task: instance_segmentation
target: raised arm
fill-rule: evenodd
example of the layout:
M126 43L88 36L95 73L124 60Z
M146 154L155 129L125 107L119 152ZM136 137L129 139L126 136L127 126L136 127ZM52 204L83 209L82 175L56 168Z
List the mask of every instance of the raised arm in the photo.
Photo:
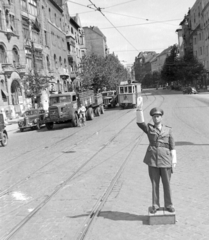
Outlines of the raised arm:
M143 107L143 99L141 96L137 98L137 102L136 115L136 121L138 125L138 123L142 123L144 122Z
M143 107L143 99L141 96L137 98L137 102L136 115L136 122L139 127L146 133L148 132L148 128L147 125L144 120Z

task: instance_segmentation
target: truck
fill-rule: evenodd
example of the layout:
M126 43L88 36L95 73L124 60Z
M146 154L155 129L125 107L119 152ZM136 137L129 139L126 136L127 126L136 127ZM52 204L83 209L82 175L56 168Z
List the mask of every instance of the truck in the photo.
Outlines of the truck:
M117 93L115 90L111 90L107 91L103 91L102 93L104 106L106 108L110 107L114 107L116 106L118 102L118 98Z
M48 115L45 119L46 128L49 130L53 130L54 124L60 124L70 122L74 128L78 126L78 111L79 107L82 103L86 108L86 119L89 120L93 120L94 116L100 116L100 114L104 114L104 110L103 103L102 94L100 93L95 94L93 90L86 90L88 91L79 92L71 91L73 92L68 92L61 94L52 94L49 98L49 104Z

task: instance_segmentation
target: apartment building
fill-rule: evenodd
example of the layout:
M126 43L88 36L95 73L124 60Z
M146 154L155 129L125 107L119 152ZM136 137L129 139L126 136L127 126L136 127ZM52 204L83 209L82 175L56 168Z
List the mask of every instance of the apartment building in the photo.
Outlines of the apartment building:
M26 103L23 86L22 87L21 80L25 72L25 54L23 46L23 41L22 30L20 25L21 21L20 1L12 0L1 0L0 3L0 109L5 115L8 118L14 117L17 113L21 113L25 109Z
M38 106L42 106L44 109L48 109L49 103L49 95L53 94L66 92L72 89L72 81L77 78L80 68L80 62L82 57L85 53L85 43L83 31L80 22L79 16L72 17L69 13L69 9L65 0L0 0L0 88L1 92L0 97L0 109L5 110L7 117L13 117L26 109L31 107L30 93L26 92L22 84L22 80L30 74L38 73L40 76L49 80L49 88L43 89L39 96L35 100Z
M92 27L85 27L83 28L84 30L86 45L86 53L87 55L96 54L96 55L104 57L108 55L109 53L108 46L107 48L106 38L105 36L98 27L94 26L90 26Z

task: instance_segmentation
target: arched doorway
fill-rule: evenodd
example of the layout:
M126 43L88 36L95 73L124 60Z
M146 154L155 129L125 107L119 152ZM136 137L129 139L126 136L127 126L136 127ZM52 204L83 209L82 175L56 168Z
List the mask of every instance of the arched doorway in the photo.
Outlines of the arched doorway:
M12 105L18 105L23 102L20 102L23 100L21 100L22 98L22 93L20 85L18 80L13 80L13 81L11 85L11 91Z

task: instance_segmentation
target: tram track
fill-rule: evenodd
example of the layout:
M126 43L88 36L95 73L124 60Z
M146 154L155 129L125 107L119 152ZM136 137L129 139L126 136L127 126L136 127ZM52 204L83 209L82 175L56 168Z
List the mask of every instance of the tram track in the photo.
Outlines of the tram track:
M15 187L31 179L31 177L49 165L61 157L65 152L66 151L62 151L59 155L55 157L45 164L28 175L16 182L0 192L0 198L6 194L7 194ZM91 138L95 135L95 132L89 136L85 138L82 138L82 140L78 141L71 146L70 149L68 146L68 151L72 149L83 142L86 141ZM13 164L13 165L9 167L4 169L5 170L0 171L1 174L6 171L15 166L18 164L22 163L25 161L24 158L21 162ZM121 115L120 114L120 118L124 116L130 112L134 110L132 109L129 110ZM96 131L98 132L96 133L100 132L110 125L108 124ZM64 138L63 139L58 141L58 142L66 140L69 136ZM118 136L116 135L110 140L112 141ZM111 120L111 122L115 121L115 118ZM72 135L74 135L78 132L77 130L77 132ZM118 118L118 116L115 117ZM70 136L72 136L71 134ZM27 160L29 159L25 159ZM74 160L73 158L72 160ZM37 156L36 157L37 159ZM38 157L39 159L39 156Z
M72 174L66 179L56 186L52 192L42 201L35 207L33 211L20 221L9 233L5 235L3 239L11 239L12 236L18 231L37 213L49 202L54 195L68 183L72 181L81 171L85 166L89 163L110 144L111 144L118 135L132 123L135 119L135 117L130 121L121 129L113 136L111 137L105 145L96 152L86 161L82 164L81 163L80 167L75 170L73 174ZM154 95L154 100L143 110L146 110L156 99L156 97Z
M117 172L112 179L109 184L109 185L104 192L97 201L92 210L89 214L84 223L82 227L79 231L78 235L76 238L76 240L85 240L88 235L89 230L92 228L98 217L102 209L109 197L118 181L122 174L129 159L131 155L134 151L137 146L141 141L144 135L143 131L135 141L135 143L128 154L123 162ZM158 106L160 107L164 101L164 97L162 95L158 94L157 95L162 97L163 98L163 102Z
M12 161L16 160L23 157L29 157L24 155L29 154L35 152L37 149L39 152L40 148L43 149L48 150L52 148L66 140L67 140L77 134L83 130L82 128L78 128L80 129L71 134L55 142L50 145L47 145L43 147L43 145L40 145L35 148L32 149L32 150L25 152L24 153L9 160L5 163L0 166L0 168ZM23 163L23 162L28 160L28 158L24 159L23 158L20 162L16 162L16 163L0 171L0 174L19 164ZM94 133L87 137L88 138L83 138L72 145L74 146L81 143L82 142L87 140L93 136L95 135L95 131ZM120 118L124 116L129 113L129 112L133 110L133 109L130 110L125 113L122 113L119 117L117 114L115 118L110 121L112 122L116 120L114 119ZM109 126L110 123L108 123L102 128L98 130L97 131L97 132L101 132L104 129ZM86 127L90 128L93 123L92 121L90 124L86 126Z

